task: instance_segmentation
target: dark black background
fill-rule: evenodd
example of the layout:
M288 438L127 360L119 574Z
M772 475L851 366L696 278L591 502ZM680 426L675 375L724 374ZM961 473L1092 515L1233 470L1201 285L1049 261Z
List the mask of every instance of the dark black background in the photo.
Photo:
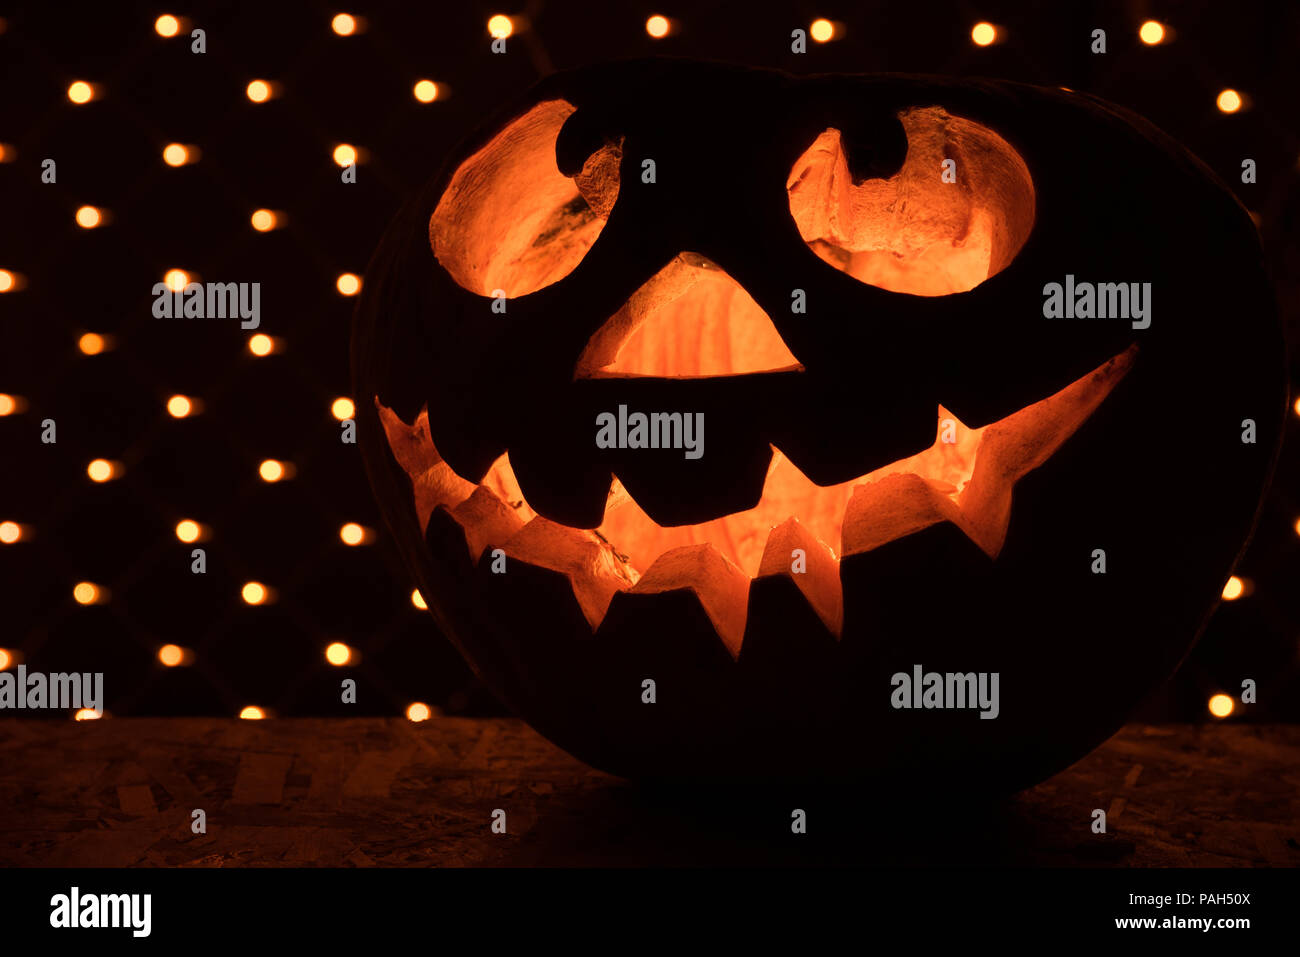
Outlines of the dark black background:
M356 447L341 444L329 404L347 393L349 300L333 288L339 272L361 273L388 220L481 118L546 72L618 57L670 53L809 72L919 72L1000 77L1091 92L1138 111L1179 139L1220 175L1256 216L1289 329L1300 305L1300 140L1294 125L1300 110L1300 7L1287 3L758 3L698 1L660 5L591 3L356 3L345 8L365 21L364 33L340 38L329 27L337 8L318 3L68 4L33 2L0 10L0 137L17 155L0 166L0 266L25 276L26 290L0 296L0 391L25 397L27 412L0 419L0 518L30 526L30 538L0 549L0 646L16 650L39 671L104 671L110 715L233 714L251 703L280 715L397 714L416 699L451 713L500 713L428 617L410 605L410 587L372 502ZM1269 675L1273 694L1231 720L1296 720L1300 553L1294 433L1240 571L1254 592L1220 608L1184 669L1143 708L1147 720L1205 720L1208 695ZM254 359L237 321L153 320L151 287L173 266L209 281L262 282L262 329L285 343L283 353ZM190 574L190 548L172 534L181 517L211 525L206 576ZM844 25L841 38L792 55L789 32L823 15ZM524 14L529 26L510 39L506 55L491 55L485 23L491 13ZM188 37L159 38L152 23L167 12L207 31L207 53L193 55ZM330 152L341 141L365 150L356 185L343 185ZM1198 450L1170 448L1167 482L1196 482ZM176 170L161 163L161 147L172 141L200 146L200 162ZM257 477L257 463L270 456L295 463L296 479L269 486ZM239 599L240 584L253 578L276 588L278 603L253 609ZM325 664L323 647L336 639L361 650L360 664L342 670ZM1152 49L1138 42L1137 27L1150 16L1173 27L1172 40ZM124 478L96 486L84 469L97 456L124 462ZM202 398L204 414L174 421L163 406L173 392ZM288 228L259 235L248 224L258 206L286 212ZM373 546L345 548L337 529L352 520L379 532ZM195 650L191 667L165 669L154 656L169 641ZM82 608L71 597L80 579L108 586L108 603ZM84 203L107 209L111 225L80 230L72 215ZM76 346L85 331L114 336L114 350L88 358ZM257 106L243 92L253 77L277 82L281 96ZM100 85L103 98L75 107L65 94L76 78ZM1224 86L1246 93L1249 108L1229 117L1214 107ZM706 177L744 160L722 147L701 155ZM979 19L1002 27L1002 43L978 49L969 36ZM673 16L678 32L656 42L643 29L649 13ZM1185 541L1169 542L1169 562L1196 548L1199 515L1188 514ZM425 77L451 90L432 105L417 103L410 88ZM340 705L338 681L358 679L359 704ZM58 444L38 441L43 418L57 420ZM1241 160L1257 160L1258 183L1240 184ZM1092 29L1107 30L1108 53L1090 53ZM40 183L40 162L57 160L58 183Z

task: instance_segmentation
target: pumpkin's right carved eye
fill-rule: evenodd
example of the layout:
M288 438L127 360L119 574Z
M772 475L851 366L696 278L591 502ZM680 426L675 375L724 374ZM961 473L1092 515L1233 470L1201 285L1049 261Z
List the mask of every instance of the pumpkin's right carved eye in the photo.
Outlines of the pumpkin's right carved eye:
M1028 168L1015 149L993 130L933 106L907 110L898 115L907 137L906 160L894 176L854 181L839 130L827 128L794 164L787 182L790 210L803 239L820 258L864 283L912 295L937 296L968 291L1009 265L1027 240L1035 219L1035 192Z
M436 258L460 286L479 295L495 296L500 289L508 299L523 296L563 279L579 264L600 233L618 196L622 143L603 143L591 151L569 177L556 164L560 132L576 107L563 100L542 101L511 122L457 168L433 212L429 238Z

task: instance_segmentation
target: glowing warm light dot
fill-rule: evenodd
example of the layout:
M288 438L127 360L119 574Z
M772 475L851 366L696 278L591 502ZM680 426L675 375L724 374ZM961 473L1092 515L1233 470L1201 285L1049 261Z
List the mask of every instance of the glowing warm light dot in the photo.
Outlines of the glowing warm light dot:
M355 405L351 399L345 397L341 397L332 402L331 411L334 417L341 421L355 417Z
M93 90L90 84L83 81L75 81L69 87L67 93L68 97L73 103L82 104L89 102L93 97Z
M13 160L16 152L13 147L7 144L0 143L0 162L9 162Z
M1294 404L1294 410L1297 415L1300 416L1300 398L1297 398Z
M359 291L361 284L360 278L354 274L350 273L344 273L339 275L336 282L336 287L341 294L347 296L355 295Z
M259 209L254 211L250 218L250 222L254 229L260 232L268 232L276 227L277 218L272 211L265 209Z
M6 416L11 414L17 409L17 402L11 395L5 394L0 394L0 416Z
M184 655L183 651L179 646L172 644L168 644L159 648L157 655L159 662L168 667L175 667L181 664L184 659Z
M431 710L427 705L421 702L416 702L407 707L406 716L411 722L421 722L427 720L431 717Z
M169 15L163 15L158 17L154 24L157 34L163 37L172 37L176 35L179 30L179 22L176 17Z
M22 536L22 532L21 528L17 523L10 521L0 522L0 543L11 544L20 540Z
M1209 710L1215 717L1224 718L1230 715L1234 709L1234 702L1232 698L1225 694L1215 694L1209 699L1208 706Z
M97 459L90 462L87 467L87 474L91 480L100 483L105 482L111 479L115 476L116 470L112 463L102 459Z
M418 589L412 591L411 596L411 603L417 608L423 610L427 610L427 605Z
M252 336L249 341L249 349L254 355L261 356L269 355L273 350L273 343L270 337L264 334L259 333Z
M1245 584L1242 579L1234 575L1229 578L1222 591L1222 598L1225 600L1235 600L1243 595L1245 588Z
M75 585L73 592L74 600L83 605L93 604L100 598L100 592L97 586L89 582L80 582Z
M325 649L325 656L328 663L337 666L342 666L347 664L351 659L352 653L350 648L346 644L339 642L333 642Z
M285 470L282 463L273 459L263 460L259 467L259 474L262 479L267 482L275 482L284 477Z
M164 282L168 289L174 292L182 292L190 280L189 275L183 270L176 268L167 271L164 276Z
M249 100L255 103L261 103L266 101L270 98L271 92L270 84L262 80L253 80L246 86L246 94Z
M1294 529L1297 535L1300 535L1300 519L1297 520L1294 526Z
M7 292L14 288L16 282L13 273L7 270L0 270L0 292Z
M987 46L993 43L998 35L996 29L992 24L985 22L979 22L972 28L971 35L972 40L976 45L983 46Z
M438 97L438 89L437 84L429 80L420 80L413 86L413 94L418 101L425 103L433 102Z
M365 538L365 531L361 526L355 523L347 523L340 528L340 537L343 542L348 545L353 546L361 544Z
M101 224L101 215L99 210L92 206L87 205L79 208L76 212L75 216L77 224L83 228L88 229L92 229Z
M86 333L80 337L78 345L81 352L87 355L96 355L102 353L105 349L106 344L103 337L94 333Z
M176 143L172 143L165 146L162 154L164 162L171 167L179 167L185 165L189 160L189 150L182 144Z
M652 37L657 38L661 38L669 34L670 24L667 18L661 15L653 15L647 19L645 26L646 32Z
M5 670L13 663L13 657L7 649L0 648L0 670Z
M94 709L82 708L75 712L74 719L78 721L97 720L101 718L102 714Z
M243 708L238 716L242 719L249 720L260 720L265 718L265 712L259 707L250 705Z
M356 31L356 23L355 18L348 14L344 13L340 13L332 19L331 26L334 32L341 36L350 36Z
M490 16L487 25L489 33L492 37L500 39L509 37L513 33L514 25L510 17L500 14Z
M1216 101L1216 105L1221 112L1228 113L1233 113L1238 111L1241 107L1243 102L1239 93L1232 89L1225 89L1219 93Z
M356 162L357 157L357 153L354 147L348 144L341 144L336 146L333 152L333 158L338 166L345 167Z
M256 582L248 582L241 588L241 595L244 601L250 605L258 605L264 603L267 597L267 590L263 584Z
M835 31L834 26L829 20L823 19L818 19L813 21L810 27L810 35L814 41L821 43L829 42L834 36Z
M1139 30L1139 37L1144 44L1151 45L1157 45L1165 38L1165 30L1162 24L1153 20L1148 20L1142 24Z
M200 536L200 528L199 524L191 520L183 520L176 525L175 534L180 541L189 543L197 541Z
M183 395L175 395L168 399L166 407L169 414L176 418L183 418L188 416L193 410L193 405L190 399Z

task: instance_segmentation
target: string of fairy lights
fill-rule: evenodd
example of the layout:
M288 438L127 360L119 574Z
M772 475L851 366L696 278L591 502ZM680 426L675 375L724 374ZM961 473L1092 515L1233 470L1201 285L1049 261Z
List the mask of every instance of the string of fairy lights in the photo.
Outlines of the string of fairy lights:
M497 13L488 18L485 25L489 37L503 40L530 30L529 20L524 15ZM165 145L160 156L167 168L178 168L202 162L202 148L197 144L173 142ZM817 45L843 40L849 29L842 21L818 18L807 24L807 36ZM974 47L989 47L1009 41L1009 30L1000 25L981 20L970 27L969 38ZM122 479L127 472L122 462L97 457L86 465L86 477L99 485ZM249 226L259 234L287 228L290 220L283 210L259 208L249 213ZM109 589L100 583L80 580L71 586L71 598L79 605L105 604L113 599ZM1177 32L1169 24L1147 19L1136 28L1139 40L1149 48L1174 41ZM411 82L411 94L418 103L427 104L449 97L452 89L444 82L422 77ZM76 79L68 85L65 96L74 109L104 96L104 86L92 80ZM156 649L156 660L166 668L182 668L196 663L195 650L167 642ZM680 33L686 27L680 18L656 13L644 21L645 34L654 41ZM203 413L203 398L176 393L165 400L166 413L180 421ZM176 522L174 536L185 545L205 542L215 535L212 527L189 517ZM263 78L251 78L243 91L252 104L266 104L285 92L278 82ZM153 23L153 31L164 40L188 36L192 25L185 17L162 13ZM75 210L75 224L90 231L110 225L113 219L112 210L84 204ZM240 597L249 607L275 603L277 590L266 582L246 581L240 589ZM294 462L268 458L258 464L258 475L265 484L293 480ZM340 545L350 548L374 544L377 532L353 521L338 528ZM114 350L115 340L110 334L87 332L78 339L79 352L88 359ZM350 143L336 143L330 151L330 159L343 169L367 161L366 149ZM1236 89L1224 88L1215 96L1214 107L1226 115L1250 108L1250 97ZM329 23L337 38L353 37L366 31L366 18L338 12ZM270 356L286 347L280 338L257 332L247 339L247 350L255 359ZM11 519L0 522L0 545L14 546L32 538L34 527ZM329 665L343 668L358 661L357 649L336 640L322 650ZM176 294L200 278L195 270L177 267L166 271L161 281ZM1236 601L1252 595L1256 585L1249 579L1233 575L1221 593L1224 601ZM19 292L27 287L27 277L17 270L0 268L0 294ZM0 393L0 417L23 414L31 405L24 396ZM1208 699L1208 712L1218 720L1234 713L1235 698L1218 692ZM334 282L339 296L350 297L359 294L363 280L356 273L342 272ZM354 418L356 409L353 399L342 395L331 402L329 414L342 423ZM428 720L435 712L427 703L416 701L406 706L405 717L414 722ZM19 665L23 655L16 649L0 647L0 671ZM268 717L268 709L251 703L240 710L239 718L255 720ZM0 142L0 163L14 162L17 154L14 146ZM94 720L108 715L85 707L75 712L75 720ZM409 597L414 609L428 609L417 589ZM1299 398L1293 411L1300 417ZM1293 528L1300 537L1299 518Z

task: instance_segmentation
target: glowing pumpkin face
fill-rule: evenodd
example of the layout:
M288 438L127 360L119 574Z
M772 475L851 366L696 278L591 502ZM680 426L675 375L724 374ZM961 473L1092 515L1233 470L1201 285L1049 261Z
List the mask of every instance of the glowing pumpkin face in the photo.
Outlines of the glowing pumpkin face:
M391 229L369 273L352 340L363 450L384 513L435 617L489 686L544 734L595 765L626 775L862 774L999 789L1029 784L1077 759L1116 728L1129 708L1186 654L1249 532L1279 433L1285 391L1276 321L1249 219L1195 160L1144 121L1092 98L1012 84L905 77L793 77L713 65L648 61L551 76L434 180Z

